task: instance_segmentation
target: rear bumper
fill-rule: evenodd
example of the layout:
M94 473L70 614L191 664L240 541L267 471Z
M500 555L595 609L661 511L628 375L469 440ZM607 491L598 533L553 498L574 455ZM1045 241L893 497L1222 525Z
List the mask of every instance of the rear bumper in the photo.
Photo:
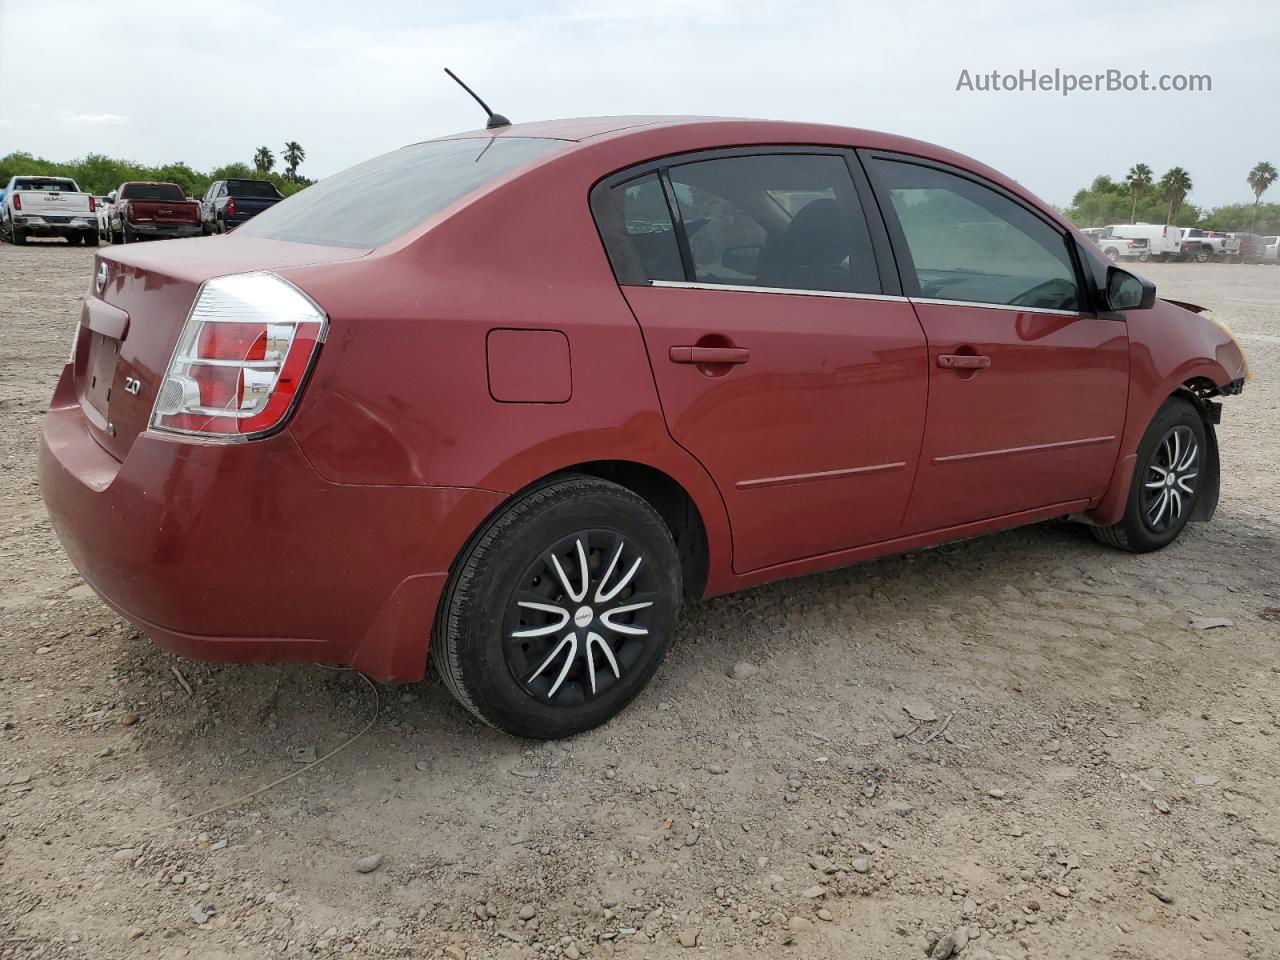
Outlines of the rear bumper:
M97 221L94 215L77 216L56 220L47 219L39 215L13 216L13 224L32 236L54 235L61 236L67 233L84 232L93 232L97 230Z
M200 223L190 224L172 224L138 223L128 222L128 227L134 234L166 238L176 238L198 236L202 235L202 227Z
M190 443L142 433L122 463L108 454L91 437L65 370L45 422L39 457L41 491L59 539L74 565L110 606L161 645L181 655L223 662L325 661L352 665L385 682L409 682L422 677L431 627L450 564L469 534L503 498L499 493L462 488L361 486L330 483L318 476L288 432L247 444Z

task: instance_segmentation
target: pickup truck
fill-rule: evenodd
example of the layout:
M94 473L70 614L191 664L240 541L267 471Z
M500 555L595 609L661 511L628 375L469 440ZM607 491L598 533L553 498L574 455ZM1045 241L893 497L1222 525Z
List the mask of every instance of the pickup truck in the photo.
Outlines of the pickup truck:
M1235 259L1239 255L1240 241L1222 232L1206 230L1199 228L1183 228L1180 246L1181 258L1203 263L1213 260Z
M194 200L187 198L181 187L173 183L155 182L127 182L107 196L111 202L109 224L113 243L132 243L143 239L189 237L201 235L199 204Z
M270 181L231 179L212 183L201 202L201 217L205 233L225 233L279 202L284 197Z
M3 202L0 206L0 235L15 245L25 244L28 237L62 237L72 244L85 243L91 246L98 245L96 201L92 195L82 192L74 180L68 178L41 176L14 176L8 182L3 192Z

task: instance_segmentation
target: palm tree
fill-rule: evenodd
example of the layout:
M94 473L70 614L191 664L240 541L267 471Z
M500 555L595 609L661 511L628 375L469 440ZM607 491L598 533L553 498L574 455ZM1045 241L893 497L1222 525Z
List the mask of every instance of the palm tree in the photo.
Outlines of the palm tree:
M1169 202L1169 209L1167 223L1172 224L1186 196L1191 192L1193 185L1189 174L1182 167L1174 167L1167 171L1160 181L1158 185L1162 198Z
M256 170L262 173L267 173L275 166L275 157L271 150L265 146L261 146L256 151L254 157L254 163Z
M1153 172L1149 166L1141 162L1131 167L1126 176L1125 182L1132 195L1132 203L1130 223L1136 222L1136 206L1141 194L1153 183Z
M1251 219L1251 228L1256 219L1258 207L1262 194L1277 180L1278 176L1276 169L1270 162L1260 162L1249 172L1247 180L1255 195L1255 201L1253 213Z
M297 179L297 168L306 156L305 151L300 144L295 141L286 142L283 154L283 158L287 165L286 176L292 179Z

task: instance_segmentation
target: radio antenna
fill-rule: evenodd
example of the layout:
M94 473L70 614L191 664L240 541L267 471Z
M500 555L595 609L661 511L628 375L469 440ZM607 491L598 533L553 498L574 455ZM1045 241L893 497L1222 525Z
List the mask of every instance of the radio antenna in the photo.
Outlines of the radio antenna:
M444 72L457 83L484 109L488 116L485 129L493 129L511 125L511 121L504 116L496 113L463 81L449 68L445 67Z

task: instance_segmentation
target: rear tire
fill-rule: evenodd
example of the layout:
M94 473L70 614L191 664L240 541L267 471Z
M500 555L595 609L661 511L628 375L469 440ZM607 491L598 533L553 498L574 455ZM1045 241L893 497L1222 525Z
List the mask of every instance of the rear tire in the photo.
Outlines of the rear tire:
M98 247L100 240L97 230L93 232L85 234L83 237L84 244L91 247Z
M1208 476L1206 431L1199 411L1188 401L1179 397L1171 397L1160 407L1139 444L1134 475L1132 479L1124 516L1118 523L1105 527L1090 527L1096 540L1115 548L1135 553L1151 552L1162 548L1176 540L1190 519Z
M79 234L67 234L65 238L68 245L79 245L82 240L82 236Z
M447 688L466 709L488 724L513 735L539 739L560 738L602 725L625 707L652 678L672 642L682 595L679 556L669 528L650 504L624 487L591 476L565 475L533 489L512 501L473 538L455 567L435 624L433 661Z
M1202 247L1195 253L1195 261L1199 263L1205 263L1210 262L1213 258L1213 253L1210 247Z
M13 245L25 245L27 242L27 237L25 231L13 224L10 228L10 240Z

